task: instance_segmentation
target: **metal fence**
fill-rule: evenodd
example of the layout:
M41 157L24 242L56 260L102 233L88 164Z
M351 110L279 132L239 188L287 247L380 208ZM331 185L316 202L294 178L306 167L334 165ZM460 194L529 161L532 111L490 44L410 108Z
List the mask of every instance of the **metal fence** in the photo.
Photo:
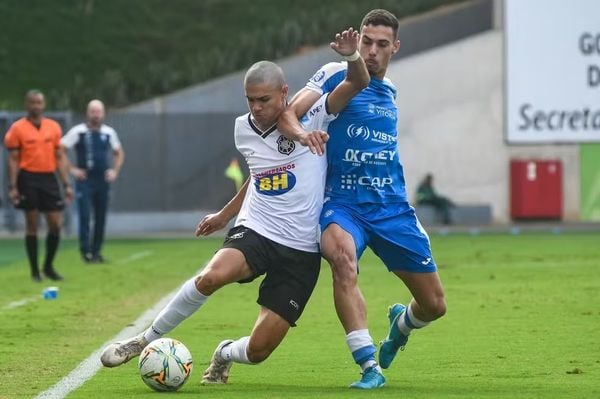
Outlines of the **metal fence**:
M220 209L235 193L235 184L223 175L232 158L238 158L247 177L244 161L234 147L233 128L237 114L230 113L150 115L149 114L110 114L105 122L116 129L125 151L125 162L118 180L112 186L110 210L120 212L153 212L182 211L200 209ZM7 152L3 150L0 160L4 170L0 181L5 219L4 224L10 230L14 229L15 210L7 202ZM66 113L47 113L47 116L57 119L65 132L73 125L83 120L83 116ZM0 129L2 137L12 122L22 115L0 113Z

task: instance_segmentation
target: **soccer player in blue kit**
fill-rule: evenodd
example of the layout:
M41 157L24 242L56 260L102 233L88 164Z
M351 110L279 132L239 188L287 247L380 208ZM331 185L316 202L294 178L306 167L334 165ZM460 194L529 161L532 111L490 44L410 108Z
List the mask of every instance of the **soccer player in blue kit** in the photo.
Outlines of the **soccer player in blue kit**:
M381 370L389 367L399 349L403 349L412 330L422 328L445 314L446 306L443 289L431 251L429 239L407 200L403 170L399 158L397 144L397 125L398 111L395 103L396 87L385 76L390 59L400 48L397 17L385 10L377 9L367 13L362 22L359 49L355 56L364 59L371 77L369 86L352 99L328 127L329 139L326 146L328 165L324 204L320 220L322 233L321 242L322 254L331 265L333 277L333 292L336 311L346 333L346 341L355 361L362 369L362 378L350 385L354 388L367 389L382 387L386 382ZM378 362L375 357L376 349L368 330L366 304L358 285L358 260L368 245L388 269L403 281L414 297L407 306L397 303L389 307L388 316L390 324L388 333L381 343ZM297 120L297 115L303 115L324 93L331 92L344 78L348 65L344 63L329 63L322 67L293 99L277 125L281 132L309 147L314 153L323 154L324 144L319 135L303 130Z

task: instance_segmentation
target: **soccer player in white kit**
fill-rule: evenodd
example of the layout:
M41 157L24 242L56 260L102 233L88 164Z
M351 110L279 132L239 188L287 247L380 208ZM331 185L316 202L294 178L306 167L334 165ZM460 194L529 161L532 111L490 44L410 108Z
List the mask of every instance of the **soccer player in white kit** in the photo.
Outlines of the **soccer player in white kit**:
M297 145L277 131L276 123L287 105L288 89L281 69L272 62L262 61L253 65L247 72L244 80L245 94L250 112L236 119L234 135L236 147L247 161L251 175L237 195L219 212L205 217L198 225L196 235L206 235L224 227L231 218L239 212L235 225L228 233L223 245L199 275L187 281L176 295L160 313L148 329L136 337L109 345L102 353L101 360L105 367L118 366L139 355L147 344L169 332L197 310L218 289L228 284L249 282L262 275L266 275L259 288L258 302L260 309L257 321L250 335L236 340L228 339L220 342L202 379L203 384L226 383L232 363L256 364L265 360L281 342L290 328L300 317L317 281L320 268L318 221L322 206L326 169L326 158L313 155L308 147ZM351 28L337 35L331 47L348 61L348 73L346 78L337 88L314 104L303 118L303 125L314 134L324 135L327 125L352 97L368 85L369 77L365 63L357 52L358 34Z

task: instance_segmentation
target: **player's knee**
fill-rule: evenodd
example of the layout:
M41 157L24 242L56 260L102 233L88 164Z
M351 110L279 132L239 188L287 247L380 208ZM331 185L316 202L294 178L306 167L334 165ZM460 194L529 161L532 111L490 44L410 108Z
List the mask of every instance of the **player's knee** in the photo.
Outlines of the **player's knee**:
M356 264L355 257L342 248L338 248L334 251L331 251L325 256L331 267L334 281L344 282L347 281L349 282L356 279Z
M196 277L195 282L196 287L200 293L204 295L209 296L223 286L221 279L217 273L211 272L207 272L209 273L202 274Z
M446 302L444 297L439 297L434 300L428 303L424 310L432 321L438 319L442 317L446 314L447 308Z

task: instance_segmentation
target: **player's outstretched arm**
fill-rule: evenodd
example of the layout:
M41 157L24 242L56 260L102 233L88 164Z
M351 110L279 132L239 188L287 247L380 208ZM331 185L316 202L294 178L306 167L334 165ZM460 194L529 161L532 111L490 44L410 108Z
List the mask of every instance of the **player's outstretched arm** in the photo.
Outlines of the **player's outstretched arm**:
M343 110L352 97L368 86L371 78L363 60L358 51L359 33L350 28L336 35L334 41L330 43L331 48L346 59L348 65L346 77L333 91L327 99L329 112L335 114ZM304 88L295 95L289 105L280 118L278 124L278 130L288 138L298 141L303 145L308 146L311 152L321 155L325 152L325 144L329 137L325 132L319 131L306 132L299 123L298 118L307 112L321 96L318 92Z
M330 43L331 48L343 57L347 62L347 73L345 78L332 92L327 99L327 105L330 113L336 114L343 110L351 99L362 90L367 87L370 81L370 75L364 61L358 51L359 33L352 28L350 28L340 33L336 34L334 41Z
M324 154L325 144L328 139L328 133L319 130L313 131L305 131L299 122L298 118L306 113L315 102L320 98L320 94L314 91L304 88L297 93L292 99L288 106L280 117L278 123L278 130L285 136L292 140L299 141L303 146L308 146L311 152L320 155Z
M195 237L209 235L216 231L223 229L232 218L239 213L251 178L249 176L248 178L240 189L232 199L217 213L206 215L198 224L195 233Z

